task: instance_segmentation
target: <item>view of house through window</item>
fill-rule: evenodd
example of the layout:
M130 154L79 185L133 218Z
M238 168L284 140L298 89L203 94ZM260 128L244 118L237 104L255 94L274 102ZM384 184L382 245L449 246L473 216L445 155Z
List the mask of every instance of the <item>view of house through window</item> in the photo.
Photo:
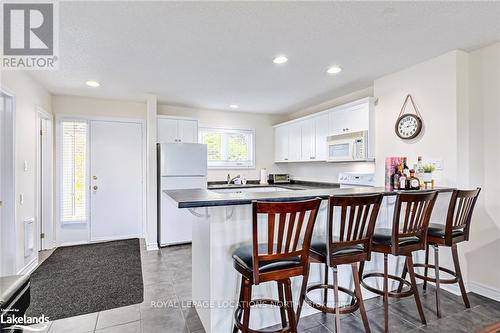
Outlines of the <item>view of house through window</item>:
M254 131L250 130L230 129L206 128L200 128L199 135L200 143L207 144L208 156L208 168L247 168L255 166L254 149Z
M75 222L85 222L87 218L87 133L88 127L86 122L78 121L64 121L61 123L62 135L62 193L61 198L62 202L61 209L62 209L61 216L62 222L70 223Z

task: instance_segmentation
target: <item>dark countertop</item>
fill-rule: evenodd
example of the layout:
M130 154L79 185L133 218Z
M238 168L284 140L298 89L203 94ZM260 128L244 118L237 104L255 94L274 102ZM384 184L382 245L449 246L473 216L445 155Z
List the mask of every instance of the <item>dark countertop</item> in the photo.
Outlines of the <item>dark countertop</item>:
M385 196L397 195L397 191L388 191L383 187L359 187L357 188L319 188L303 190L271 192L257 192L235 193L218 193L210 190L200 189L172 190L163 191L177 203L179 208L190 208L237 205L243 205L250 204L253 200L282 201L304 200L318 197L325 199L332 195L345 195L372 194L381 193ZM454 188L439 187L434 189L441 192L451 192ZM418 192L416 191L404 191L407 192ZM417 190L421 192L427 190Z

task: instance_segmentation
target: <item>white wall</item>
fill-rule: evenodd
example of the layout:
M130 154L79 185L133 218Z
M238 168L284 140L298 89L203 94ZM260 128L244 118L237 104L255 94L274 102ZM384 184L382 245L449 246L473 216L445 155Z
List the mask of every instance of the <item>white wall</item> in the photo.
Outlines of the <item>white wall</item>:
M300 163L283 163L275 164L277 169L282 172L291 174L294 179L301 180L327 182L338 182L338 174L341 172L353 172L374 173L375 165L373 162L340 163L314 162L304 162ZM373 96L373 86L368 88L352 92L352 93L300 110L288 115L286 121L296 119L311 114L322 111L344 104L367 97Z
M446 185L455 186L457 182L457 170L458 166L457 151L457 71L459 51L454 51L374 81L374 95L379 100L375 110L376 142L376 180L379 185L384 185L385 156L408 156L411 168L419 156L423 156L424 160L437 159L443 160L444 172L435 172L435 177L438 185ZM402 140L395 134L394 126L404 100L408 93L412 94L422 116L424 125L422 134L412 140Z
M122 118L145 119L146 115L146 103L106 99L84 97L76 96L54 95L52 101L54 113L55 114L81 115L91 117L120 117Z
M469 131L470 135L469 148L470 163L468 168L470 184L474 186L481 186L482 190L480 196L472 223L470 241L463 245L463 250L468 266L468 280L478 287L485 286L496 289L496 295L500 297L500 179L498 175L498 168L500 161L500 42L492 45L470 53L469 73L470 103ZM493 294L493 290L489 290L489 294Z
M1 76L1 86L15 96L15 117L16 131L15 138L16 142L15 153L16 186L15 190L16 196L16 242L17 246L16 257L16 273L21 270L34 259L38 257L36 250L28 257L24 257L24 228L23 221L28 218L36 217L36 157L37 127L36 123L37 117L36 110L36 106L40 106L48 112L52 110L50 93L45 89L25 71L2 71ZM19 198L21 194L24 196L24 202L21 206ZM23 165L25 160L28 165L28 170L24 171ZM35 242L38 242L38 238L35 234Z
M208 177L209 181L217 181L226 180L228 172L233 176L240 175L253 180L260 179L260 168L267 168L270 172L278 170L274 164L274 133L272 125L284 120L284 116L239 112L231 112L189 108L166 105L159 104L158 107L158 114L165 115L189 117L198 119L200 127L234 128L239 129L250 129L255 130L256 148L256 168L250 169L208 170Z

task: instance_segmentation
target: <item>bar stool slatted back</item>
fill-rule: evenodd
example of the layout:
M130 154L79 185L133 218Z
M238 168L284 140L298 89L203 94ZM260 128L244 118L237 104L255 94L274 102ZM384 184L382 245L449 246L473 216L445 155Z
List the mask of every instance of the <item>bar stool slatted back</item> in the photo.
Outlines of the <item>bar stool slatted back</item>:
M383 197L380 193L373 195L347 196L330 196L329 204L326 241L313 242L310 255L314 262L324 264L324 283L311 285L307 289L307 293L317 289L323 289L323 304L319 304L311 300L306 296L306 302L313 307L325 313L335 313L336 332L340 332L340 314L351 313L359 309L366 332L370 332L369 324L364 306L359 279L358 263L370 259L373 231ZM346 288L338 286L337 265L351 264L354 282L354 292ZM350 306L339 307L339 290L351 296L352 301ZM329 307L327 302L329 288L334 290L335 307ZM329 268L332 268L334 280L332 285L328 284ZM340 217L336 218L337 214L340 210Z
M384 332L388 332L389 323L388 298L390 297L399 298L413 295L422 324L426 324L426 320L420 300L416 283L412 255L414 251L425 249L427 238L427 231L430 219L437 196L437 191L424 192L398 193L396 199L394 210L392 229L375 228L373 238L373 251L383 253L384 257L384 273L370 273L363 275L363 264L360 268L360 274L362 277L361 285L366 289L383 297L384 301ZM404 272L409 272L411 283L397 276L388 274L388 254L406 257ZM380 290L367 284L366 279L372 277L383 277L383 290ZM400 281L400 286L397 292L388 291L388 278ZM403 284L411 288L407 291L402 292Z
M425 258L425 264L420 263L416 263L414 267L424 267L424 275L415 274L417 277L424 280L423 289L426 289L428 281L436 283L436 308L437 316L441 318L440 299L440 284L451 284L458 283L461 291L462 297L466 307L469 309L470 305L462 278L458 255L457 244L463 241L469 241L470 226L473 212L481 189L479 188L472 190L454 190L451 197L445 224L431 223L428 228ZM455 271L439 266L439 246L446 246L451 248ZM434 265L429 265L429 245L433 246L434 250ZM444 279L439 276L440 270L453 276L453 278ZM434 279L428 276L428 268L434 269L435 275ZM404 270L402 278L405 278L406 272Z
M469 240L470 224L473 211L481 189L479 188L472 190L454 190L451 198L447 216L445 231L445 245L451 246L455 236L463 236L456 239L455 243L459 241ZM460 235L461 232L464 235Z
M313 229L321 202L320 198L311 200L286 202L253 202L252 245L240 247L233 252L233 264L236 270L242 274L242 280L238 307L235 312L235 324L233 332L260 332L249 328L250 308L250 301L254 304L267 304L279 306L283 329L279 332L297 332L297 319L304 297L309 271L309 253ZM279 301L268 299L251 300L252 285L270 281L277 281ZM303 281L296 314L294 310L290 277L303 276ZM260 227L261 223L265 225L264 229L267 233L261 233ZM266 239L262 242L259 241L259 235Z

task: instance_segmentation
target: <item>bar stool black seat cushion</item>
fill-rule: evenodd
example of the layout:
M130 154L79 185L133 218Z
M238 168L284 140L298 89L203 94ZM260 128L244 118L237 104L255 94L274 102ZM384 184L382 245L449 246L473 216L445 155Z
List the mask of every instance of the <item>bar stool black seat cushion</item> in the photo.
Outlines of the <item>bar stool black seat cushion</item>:
M379 229L375 229L373 237L373 242L374 244L391 246L392 234L392 229L389 229L381 228ZM399 238L399 242L398 246L404 246L419 243L420 241L418 237L414 236L410 236L410 237Z
M301 266L300 257L292 257L284 260L259 261L259 272L266 272L278 270L287 269L296 267ZM241 266L249 271L253 271L253 264L252 259L253 253L253 249L251 245L247 245L236 249L232 254L233 260ZM258 253L267 253L267 244L258 244L259 249Z
M430 223L428 229L428 235L435 237L445 238L445 225L436 223ZM462 236L465 232L461 229L454 229L456 230L452 230L452 237Z
M364 249L363 245L361 244L357 244L357 245L341 247L336 249L333 254L335 256L348 255L362 253ZM311 246L310 251L316 254L321 256L326 257L327 253L325 252L327 251L326 246L326 242L322 241L316 241L311 243Z

